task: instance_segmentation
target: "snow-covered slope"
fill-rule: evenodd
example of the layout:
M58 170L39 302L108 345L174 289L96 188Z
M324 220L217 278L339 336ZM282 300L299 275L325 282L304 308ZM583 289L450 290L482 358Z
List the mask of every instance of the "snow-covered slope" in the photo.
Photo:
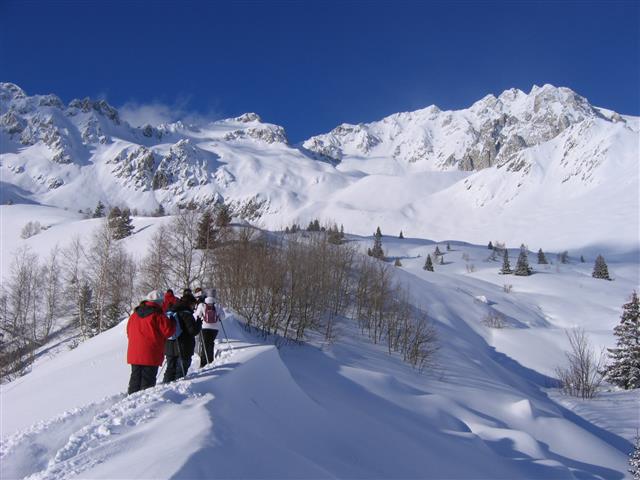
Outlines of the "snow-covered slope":
M635 256L606 254L613 283L590 278L592 257L585 252L588 262L533 267L539 272L529 278L498 275L499 262L487 261L487 248L453 241L442 265L434 273L422 271L425 256L436 248L432 241L408 238L404 240L384 236L382 244L391 258L400 258L404 267L394 269L394 279L410 288L412 304L427 311L440 335L439 367L421 375L379 346L373 345L348 323L340 324L338 341L330 346L311 338L311 344L278 348L247 333L233 315L225 324L231 343L218 345L224 355L211 367L193 371L188 379L124 397L127 381L125 322L56 357L45 353L27 375L1 387L0 395L1 415L0 473L2 478L215 478L554 478L625 479L627 456L638 420L638 392L610 392L598 402L578 405L573 413L550 389L554 367L562 361L567 344L563 328L584 326L596 347L613 345L612 327L618 322L622 303L638 283L638 260ZM2 207L3 217L33 209L29 214L52 227L28 240L12 239L14 245L28 244L42 254L56 242L69 241L68 231L87 236L95 226L95 220L78 220L52 208L13 205ZM137 233L124 241L133 252L141 254L151 233L166 219L136 219ZM504 315L508 328L487 329L481 322L490 312ZM353 238L364 250L372 239ZM503 290L505 281L514 285L510 294Z
M176 124L134 127L121 120L118 111L103 101L75 100L66 105L54 95L29 96L14 84L0 83L0 201L40 203L73 209L93 209L99 199L108 205L124 205L144 211L154 211L161 202L167 210L192 202L203 204L225 200L236 214L269 228L280 228L295 221L304 224L314 218L341 223L355 234L370 234L378 224L386 231L403 231L410 235L441 239L454 238L482 243L498 239L517 245L523 242L548 248L564 249L593 244L619 244L625 248L638 247L638 196L639 120L589 105L588 101L567 88L534 87L529 94L511 89L496 97L489 95L464 111L441 111L435 106L409 113L399 113L370 124L341 125L329 133L306 140L301 147L289 145L283 127L263 122L255 113L202 125Z

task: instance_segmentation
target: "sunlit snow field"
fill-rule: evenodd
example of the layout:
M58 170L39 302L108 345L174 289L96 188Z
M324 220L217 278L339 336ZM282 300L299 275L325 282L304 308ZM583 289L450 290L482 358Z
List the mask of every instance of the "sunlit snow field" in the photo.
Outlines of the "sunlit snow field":
M360 334L357 327L347 322L339 325L337 341L330 345L312 336L308 344L276 348L271 340L263 341L242 328L241 319L232 314L225 324L230 342L217 345L224 352L212 367L191 370L189 378L125 397L129 368L126 362L126 321L72 349L60 336L38 359L29 374L1 387L1 432L0 461L2 478L372 478L627 478L627 455L640 422L638 416L639 392L606 391L590 402L562 396L555 387L554 368L563 362L568 344L564 329L583 327L596 349L614 346L613 328L619 321L622 305L639 283L638 252L614 248L569 250L570 264L558 264L554 252L546 252L553 265L537 266L535 252L528 257L535 274L529 277L499 276L501 261L490 261L487 245L474 245L450 239L448 252L446 239L397 239L398 232L384 232L383 245L391 264L398 257L403 267L394 267L394 279L410 289L412 304L425 310L437 329L441 345L436 365L421 374ZM88 237L101 221L63 210L29 205L0 206L2 275L10 273L12 252L25 244L43 257L55 244L62 246L75 235ZM140 259L154 230L171 218L134 218L137 233L123 242ZM590 277L596 254L605 255L613 282ZM20 238L20 229L30 219L51 227L26 241ZM435 264L435 273L422 270L426 255L437 247L444 252L444 265ZM508 327L492 330L481 322L492 312L503 316ZM365 251L372 238L348 237ZM509 245L513 267L519 245Z

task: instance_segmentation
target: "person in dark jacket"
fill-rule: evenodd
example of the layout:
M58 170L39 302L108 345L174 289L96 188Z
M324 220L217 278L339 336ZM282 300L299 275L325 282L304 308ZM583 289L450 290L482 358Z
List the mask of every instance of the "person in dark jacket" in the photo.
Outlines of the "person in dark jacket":
M178 338L174 340L168 339L165 343L165 352L167 366L164 374L163 383L167 383L182 377L186 375L191 364L191 360L195 349L195 338L200 332L202 324L202 320L195 320L193 314L197 301L193 295L184 295L181 300L170 308L167 314L171 317L175 317L180 323L180 328L181 332ZM171 312L176 313L173 316Z
M141 390L155 386L158 369L163 360L163 349L167 338L174 334L175 326L164 314L160 305L162 298L156 290L148 295L147 300L141 302L130 317L127 324L128 349L127 354L127 363L131 365L131 374L128 389L128 395Z

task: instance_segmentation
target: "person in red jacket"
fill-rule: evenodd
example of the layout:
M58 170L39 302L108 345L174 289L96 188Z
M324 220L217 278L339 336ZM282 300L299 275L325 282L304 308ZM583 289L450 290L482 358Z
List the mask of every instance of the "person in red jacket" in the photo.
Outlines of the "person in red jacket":
M155 386L158 367L162 364L164 357L164 347L166 339L175 334L175 324L163 313L161 305L163 299L157 291L153 291L148 295L147 300L142 301L130 317L127 324L128 347L127 356L127 363L131 365L131 374L128 389L128 395L141 390Z
M164 295L164 299L162 303L162 307L163 313L167 314L166 313L169 308L175 304L178 300L171 289L168 289Z

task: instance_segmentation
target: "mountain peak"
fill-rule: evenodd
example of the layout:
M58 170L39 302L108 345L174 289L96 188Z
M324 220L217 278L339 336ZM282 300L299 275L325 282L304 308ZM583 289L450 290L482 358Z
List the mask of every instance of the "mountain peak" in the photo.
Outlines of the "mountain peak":
M13 83L7 82L0 82L0 99L4 100L8 100L25 98L26 94L20 87Z

